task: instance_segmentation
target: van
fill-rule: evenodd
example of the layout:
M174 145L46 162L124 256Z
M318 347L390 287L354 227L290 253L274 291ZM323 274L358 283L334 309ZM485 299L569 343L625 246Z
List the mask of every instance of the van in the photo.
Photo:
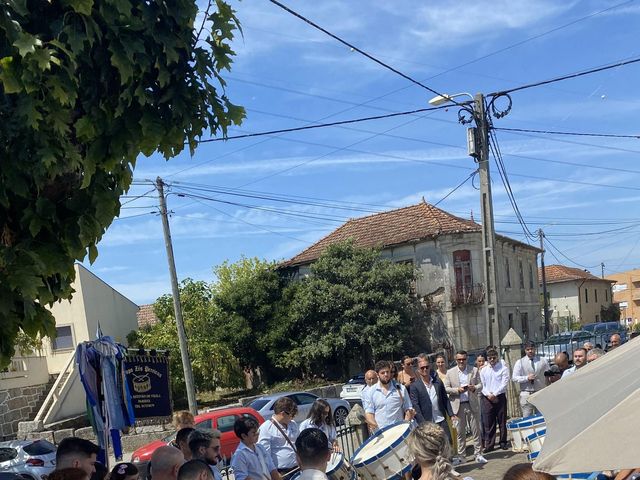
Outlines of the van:
M627 342L627 333L625 328L618 322L600 322L598 323L592 323L582 326L582 329L593 333L593 334L603 346L608 345L610 337L613 333L618 333L621 338L621 343Z

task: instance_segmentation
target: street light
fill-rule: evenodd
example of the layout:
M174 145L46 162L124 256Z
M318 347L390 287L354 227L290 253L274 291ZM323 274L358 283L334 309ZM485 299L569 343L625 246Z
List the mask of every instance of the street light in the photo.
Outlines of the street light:
M455 94L451 95L445 94L436 96L429 100L429 104L433 106L440 106L445 104L460 96L469 96L473 101L474 97L470 94L465 92Z

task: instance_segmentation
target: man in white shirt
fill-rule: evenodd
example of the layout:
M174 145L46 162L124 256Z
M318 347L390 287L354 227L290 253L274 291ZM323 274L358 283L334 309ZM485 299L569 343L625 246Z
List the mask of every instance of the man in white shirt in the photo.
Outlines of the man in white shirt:
M281 477L271 457L266 451L262 445L257 444L259 423L253 418L249 417L239 417L234 424L234 433L240 439L240 443L233 455L230 463L234 473L236 480L280 480Z
M297 467L296 452L295 453L294 443L299 433L299 427L293 419L297 412L297 407L294 401L288 397L282 397L275 401L273 407L274 415L260 426L258 444L262 446L270 456L279 473L284 476L292 470Z
M529 396L538 391L544 388L547 384L544 374L550 368L547 360L536 355L536 345L532 342L525 342L525 356L519 359L514 365L512 378L513 382L518 384L520 388L520 401L523 417L527 417L535 414L538 412L533 405L528 402Z
M487 350L487 357L489 364L480 371L480 375L482 386L481 407L482 411L483 433L483 444L485 448L484 452L490 452L494 450L496 437L496 428L499 423L500 429L500 447L504 450L508 450L506 425L507 407L506 392L509 380L509 371L507 366L503 362L499 361L498 352L495 350Z
M562 377L563 379L573 374L573 373L587 364L587 351L583 348L576 348L573 353L573 359L574 365L563 372Z
M367 393L367 405L365 409L366 421L373 431L404 420L409 421L413 418L414 412L408 392L404 386L392 380L391 367L390 362L383 360L377 362L375 367L379 380L377 384L373 385Z
M298 480L327 480L326 471L327 465L331 455L331 450L328 446L328 438L320 429L314 428L310 428L301 432L296 440L295 445L297 452L298 461L301 469L301 474Z

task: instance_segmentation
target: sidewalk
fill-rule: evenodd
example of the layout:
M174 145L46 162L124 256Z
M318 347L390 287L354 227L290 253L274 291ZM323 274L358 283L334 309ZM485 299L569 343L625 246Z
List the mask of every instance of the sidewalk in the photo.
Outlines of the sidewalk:
M505 472L512 466L521 463L529 463L527 459L526 453L516 453L510 450L497 450L484 455L488 459L488 464L478 464L473 461L457 466L456 469L463 477L471 477L475 480L501 480Z

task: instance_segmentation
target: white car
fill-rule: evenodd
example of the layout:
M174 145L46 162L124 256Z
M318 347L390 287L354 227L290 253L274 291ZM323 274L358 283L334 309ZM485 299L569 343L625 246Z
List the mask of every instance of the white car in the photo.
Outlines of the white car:
M0 472L11 473L17 474L28 480L42 480L55 469L56 446L45 440L16 440L10 441L0 442Z
M248 406L259 412L266 421L270 419L273 414L273 405L277 399L286 396L292 399L297 405L298 411L294 419L298 423L306 419L313 403L321 397L307 392L283 392L267 396L259 397ZM347 416L351 408L349 402L341 399L333 398L324 398L330 405L336 425L344 425Z
M342 386L342 389L340 394L340 398L347 401L351 404L360 403L361 405L362 399L362 392L366 386L365 377L362 373L351 378L347 383Z

